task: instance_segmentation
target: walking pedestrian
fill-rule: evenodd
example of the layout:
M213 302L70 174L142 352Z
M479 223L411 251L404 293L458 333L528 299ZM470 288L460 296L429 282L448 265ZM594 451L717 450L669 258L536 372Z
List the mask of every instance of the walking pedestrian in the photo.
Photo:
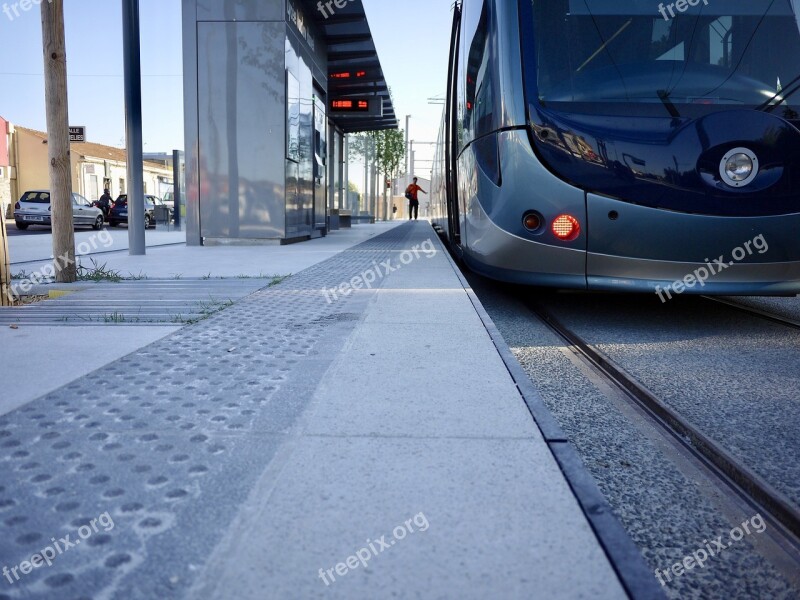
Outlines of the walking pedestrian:
M418 216L419 204L418 193L421 192L427 195L427 192L418 185L418 177L413 177L413 183L406 188L405 196L409 201L409 220L411 220L413 214L413 219L417 220Z

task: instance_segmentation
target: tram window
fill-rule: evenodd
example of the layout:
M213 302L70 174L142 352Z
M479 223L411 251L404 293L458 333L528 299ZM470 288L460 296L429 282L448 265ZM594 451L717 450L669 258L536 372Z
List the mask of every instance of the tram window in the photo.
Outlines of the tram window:
M710 53L709 60L709 64L725 67L731 67L731 53L733 46L733 20L731 16L723 16L711 23L709 27L709 49Z
M474 137L491 130L494 103L492 79L494 75L491 68L492 60L492 54L489 39L489 7L487 2L481 2L481 9L477 21L470 19L468 31L472 31L468 50L466 54L465 93L465 101L464 123L466 128L471 131Z
M555 103L572 103L572 110L629 114L631 104L638 113L655 115L664 111L659 90L668 91L671 102L679 106L682 115L687 116L721 110L726 106L756 107L800 75L800 40L798 22L787 1L753 0L698 5L667 19L638 0L533 0L533 19L524 32L526 43L535 47L534 60L525 63L525 70L533 74L539 101L551 106ZM785 103L794 112L800 97L799 92Z

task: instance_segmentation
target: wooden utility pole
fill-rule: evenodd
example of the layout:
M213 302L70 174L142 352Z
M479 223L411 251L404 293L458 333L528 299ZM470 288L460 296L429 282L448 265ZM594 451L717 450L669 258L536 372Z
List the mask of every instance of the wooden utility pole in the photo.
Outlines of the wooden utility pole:
M4 214L0 205L0 306L9 306L13 303L13 299L10 286L10 267L7 242L7 234Z
M72 191L68 113L66 57L63 0L49 0L41 4L48 146L52 233L55 276L57 282L67 283L76 281L75 246L72 204Z

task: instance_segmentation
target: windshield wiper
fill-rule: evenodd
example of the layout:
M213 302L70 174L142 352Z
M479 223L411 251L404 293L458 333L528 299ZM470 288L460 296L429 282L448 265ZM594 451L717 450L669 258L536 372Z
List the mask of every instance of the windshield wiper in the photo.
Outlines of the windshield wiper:
M674 104L670 99L670 93L665 90L658 90L657 94L660 99L672 117L680 120L681 116L677 108Z
M576 71L576 73L580 72L599 55L620 35L633 23L633 18L631 18L612 36L599 47L596 52L589 57Z

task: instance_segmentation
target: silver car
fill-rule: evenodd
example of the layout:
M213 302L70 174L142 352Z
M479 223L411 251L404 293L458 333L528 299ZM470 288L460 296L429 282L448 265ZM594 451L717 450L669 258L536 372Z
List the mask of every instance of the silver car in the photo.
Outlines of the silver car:
M26 191L15 205L14 218L18 229L25 230L31 225L51 226L51 199L50 192L46 190ZM102 211L91 204L85 197L73 192L72 197L73 218L75 226L92 226L96 231L102 228L104 220Z

